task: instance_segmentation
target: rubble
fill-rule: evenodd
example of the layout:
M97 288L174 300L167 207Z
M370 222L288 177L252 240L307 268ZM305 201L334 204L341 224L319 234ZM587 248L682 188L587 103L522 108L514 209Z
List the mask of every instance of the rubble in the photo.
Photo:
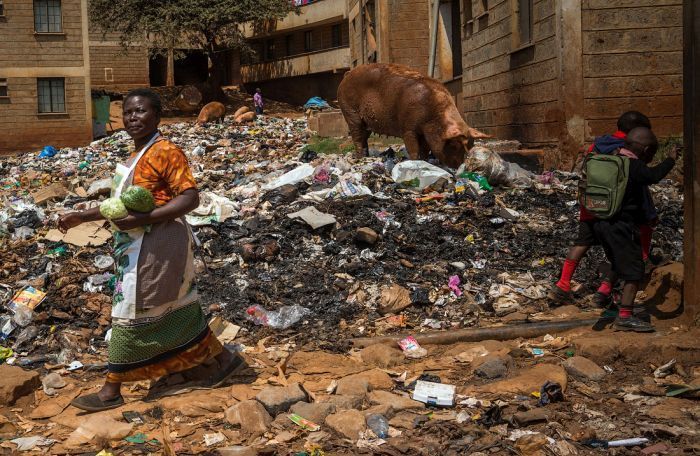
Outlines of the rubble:
M396 342L436 331L447 333L524 322L554 322L602 316L589 302L597 284L603 252L594 248L577 269L576 305L557 309L545 300L577 225L577 174L556 171L541 177L502 162L493 154L480 149L482 162L455 174L431 164L400 161L401 145L383 146L362 159L310 150L305 121L264 116L246 125L235 125L230 115L223 123L196 127L190 122L164 125L161 132L185 149L201 191L201 206L187 217L202 245L196 249L198 287L203 310L211 317L216 336L244 355L249 368L233 379L234 385L207 391L184 389L180 396L143 402L149 386L145 381L125 385L125 407L85 418L68 405L73 398L100 384L104 374L111 307L111 236L107 225L91 224L63 235L54 228L60 212L94 206L107 197L114 164L127 158L131 144L123 132L81 148L65 149L39 161L34 153L6 158L0 166L0 191L6 203L0 213L0 291L3 358L14 366L0 365L0 437L24 441L0 443L5 452L30 444L49 454L88 452L190 454L369 454L379 448L386 454L486 454L519 451L525 454L588 454L582 442L593 439L608 442L641 436L669 451L698 447L696 390L700 352L691 331L662 328L658 336L619 335L582 328L548 337L438 345L421 343L421 356L407 357ZM682 197L676 184L668 181L652 188L662 220L654 234L654 247L674 261L682 261ZM641 303L671 316L681 302L682 276L674 262L656 269ZM455 388L453 401L440 407L412 400L418 382ZM47 293L32 312L18 316L3 306L27 285ZM565 400L539 404L543 385L558 385ZM393 341L356 349L349 340L391 337ZM289 419L290 413L321 426L318 431L301 428ZM682 397L664 397L670 385L687 385ZM123 412L140 413L144 423L129 423ZM103 435L83 425L89 421L113 432ZM186 376L177 374L165 382L176 386Z

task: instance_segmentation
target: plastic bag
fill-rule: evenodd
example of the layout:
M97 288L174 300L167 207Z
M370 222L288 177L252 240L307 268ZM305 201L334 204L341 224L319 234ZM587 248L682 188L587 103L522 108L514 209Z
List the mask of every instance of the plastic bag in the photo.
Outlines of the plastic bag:
M258 305L249 307L246 311L246 318L254 323L258 325L267 326L277 329L286 329L293 325L312 312L309 309L298 305L288 306L284 306L276 311L269 311Z
M477 172L485 176L490 184L510 187L527 188L533 186L533 174L514 163L507 162L496 153L484 147L476 147L471 149L465 163L465 169L473 172ZM459 169L458 175L462 174Z
M284 174L273 181L265 187L269 190L289 184L296 184L304 180L313 175L315 168L309 164L304 164Z
M410 160L396 164L393 168L391 174L392 179L397 183L402 184L408 183L409 186L414 187L418 190L422 190L427 187L436 182L441 178L448 180L452 180L452 175L448 172L438 167L421 160Z

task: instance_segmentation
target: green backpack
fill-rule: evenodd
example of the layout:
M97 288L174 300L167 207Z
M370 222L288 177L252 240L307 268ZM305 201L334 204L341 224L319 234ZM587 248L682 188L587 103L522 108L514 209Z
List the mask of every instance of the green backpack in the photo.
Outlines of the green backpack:
M600 219L609 219L616 215L621 208L629 176L629 158L618 155L589 154L584 164L584 176L579 185L579 203L593 215Z

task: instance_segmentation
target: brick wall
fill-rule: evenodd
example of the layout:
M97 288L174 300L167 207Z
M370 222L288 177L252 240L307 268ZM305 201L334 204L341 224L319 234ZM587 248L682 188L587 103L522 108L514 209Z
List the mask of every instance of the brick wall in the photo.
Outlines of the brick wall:
M469 36L463 35L463 88L465 117L469 124L497 137L517 139L531 146L540 145L554 145L558 143L562 117L559 102L559 68L556 44L556 21L554 0L534 0L533 5L533 45L516 51L512 42L513 25L512 20L513 3L509 0L490 0L488 4L488 16L475 21L473 33Z
M0 153L15 152L38 149L46 145L53 145L57 147L86 145L91 139L91 132L86 127L86 116L84 99L85 91L84 78L76 77L65 78L66 104L66 114L38 114L37 89L36 78L8 78L8 99L0 101Z
M34 27L33 0L4 0L5 17L0 24L0 68L7 67L36 67L73 66L77 67L83 65L83 54L81 12L81 0L62 0L62 34L34 34Z
M429 55L430 33L430 2L426 0L391 0L390 5L390 20L389 43L391 63L407 65L427 75Z
M91 26L90 35L90 58L91 88L104 89L115 92L126 92L137 87L146 87L150 86L149 75L149 59L147 46L130 46L126 52L119 44L119 35L115 33L107 34L103 38L103 34ZM104 71L111 68L111 76L109 71ZM105 78L113 79L111 81Z
M583 59L586 130L588 139L614 129L617 116L626 110L635 109L648 115L657 134L662 136L683 134L682 72L682 0L582 0Z

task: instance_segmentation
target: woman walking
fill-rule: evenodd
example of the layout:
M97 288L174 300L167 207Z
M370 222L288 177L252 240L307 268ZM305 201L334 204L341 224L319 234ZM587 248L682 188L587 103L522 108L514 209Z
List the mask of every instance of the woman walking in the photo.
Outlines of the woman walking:
M214 387L220 385L242 365L243 361L223 347L209 329L199 303L193 280L193 236L183 216L199 205L198 191L185 155L181 149L160 135L158 128L162 108L159 96L149 89L137 89L126 95L123 104L124 127L135 143L135 152L125 164L118 165L112 183L112 196L118 197L131 184L143 187L153 193L157 208L148 213L129 212L127 217L112 221L118 229L114 234L115 244L116 284L113 298L112 333L108 348L109 357L108 372L104 386L99 392L78 397L71 404L76 407L91 412L115 408L125 403L120 391L122 383L156 378L189 369L215 358L219 365L218 373L207 382ZM85 222L103 220L98 207L86 211L69 213L59 220L59 227L64 231Z

